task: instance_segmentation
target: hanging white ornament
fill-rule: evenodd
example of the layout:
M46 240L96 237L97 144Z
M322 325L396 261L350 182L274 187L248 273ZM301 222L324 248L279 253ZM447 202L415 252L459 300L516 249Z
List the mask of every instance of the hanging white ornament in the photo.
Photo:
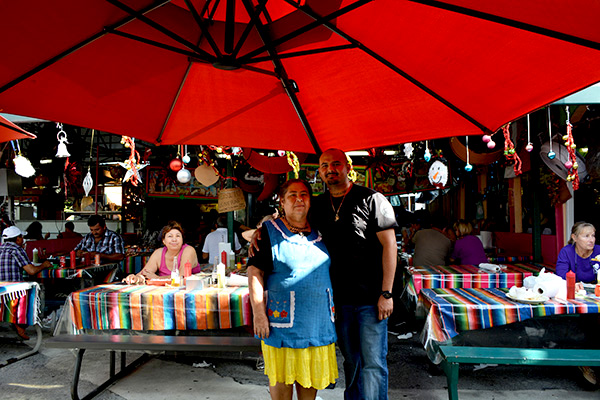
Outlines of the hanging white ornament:
M185 168L180 169L177 174L177 180L181 183L185 183L183 184L190 182L192 175L191 177L191 172L187 169Z
M556 153L553 151L552 146L552 135L551 128L552 130L551 120L550 107L548 107L547 110L548 117L549 135L549 152L547 153L547 157L551 160L552 160L556 157Z
M468 172L472 171L473 167L470 163L469 147L468 136L465 137L466 145L466 161L465 170Z
M187 154L182 157L182 162L186 164L188 164L191 160L190 156Z
M412 157L414 149L412 143L405 143L404 145L404 149L403 149L405 157L410 159Z
M431 165L428 172L428 176L430 183L438 189L445 187L448 179L448 168L446 164L439 160L435 160Z
M28 178L34 176L36 172L34 168L29 160L23 156L19 154L13 160L15 167L15 172L20 176Z
M59 128L59 131L57 135L58 144L56 156L58 158L64 158L69 157L71 156L67 149L66 144L68 144L66 132L63 129L63 127L61 123L57 123L57 128Z
M93 186L93 180L90 172L90 168L88 166L88 171L83 181L83 187L85 194L86 198L88 196L90 191Z

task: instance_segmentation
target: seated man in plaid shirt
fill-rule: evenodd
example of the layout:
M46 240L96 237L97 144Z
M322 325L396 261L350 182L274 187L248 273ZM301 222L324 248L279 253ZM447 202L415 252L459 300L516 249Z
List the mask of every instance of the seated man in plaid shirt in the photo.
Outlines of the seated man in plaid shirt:
M124 259L125 252L124 247L124 242L120 235L111 230L107 229L105 221L103 217L98 215L93 215L88 220L87 224L90 229L90 233L85 236L75 248L77 252L77 257L81 257L85 253L91 253L92 261L97 253L101 256L101 261L114 262L120 261Z
M29 259L23 247L25 233L15 226L11 226L4 229L2 236L4 242L0 247L0 281L24 281L24 271L29 275L35 275L45 268L49 268L52 264L47 260L38 265L34 265ZM21 338L28 340L29 336L25 332L25 326L13 324L13 327Z

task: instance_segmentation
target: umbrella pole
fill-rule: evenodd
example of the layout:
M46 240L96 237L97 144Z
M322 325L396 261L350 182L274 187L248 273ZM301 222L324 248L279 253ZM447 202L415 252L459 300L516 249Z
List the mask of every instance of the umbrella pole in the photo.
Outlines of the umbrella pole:
M96 160L96 168L95 177L96 175L95 182L95 214L98 214L98 179L99 159L99 146L97 145L96 151L97 155Z

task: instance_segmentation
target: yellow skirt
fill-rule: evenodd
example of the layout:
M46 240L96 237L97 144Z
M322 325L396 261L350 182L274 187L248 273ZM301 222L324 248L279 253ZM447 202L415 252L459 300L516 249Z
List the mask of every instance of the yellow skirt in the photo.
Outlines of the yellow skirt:
M338 371L335 347L334 343L324 346L304 348L300 349L290 348L278 348L267 345L262 341L262 349L265 365L264 373L268 376L270 386L274 386L277 383L292 384L297 381L302 387L320 390L324 389L330 384L334 383L338 376Z

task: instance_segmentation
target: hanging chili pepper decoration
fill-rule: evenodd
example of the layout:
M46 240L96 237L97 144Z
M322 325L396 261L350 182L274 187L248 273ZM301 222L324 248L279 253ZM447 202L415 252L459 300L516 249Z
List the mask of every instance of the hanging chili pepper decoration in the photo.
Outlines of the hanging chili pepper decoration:
M505 140L505 147L504 154L508 160L510 160L514 162L513 168L516 176L520 175L522 173L521 168L521 161L516 151L513 143L510 137L509 126L510 128L510 122L502 127L503 132Z
M565 168L569 171L566 179L568 182L572 182L573 189L576 190L579 188L579 179L577 158L575 153L576 149L572 133L572 126L570 122L570 117L569 108L570 107L566 106L566 114L567 118L566 122L567 130L567 134L563 136L564 143L567 149L569 155L569 159L564 164Z

